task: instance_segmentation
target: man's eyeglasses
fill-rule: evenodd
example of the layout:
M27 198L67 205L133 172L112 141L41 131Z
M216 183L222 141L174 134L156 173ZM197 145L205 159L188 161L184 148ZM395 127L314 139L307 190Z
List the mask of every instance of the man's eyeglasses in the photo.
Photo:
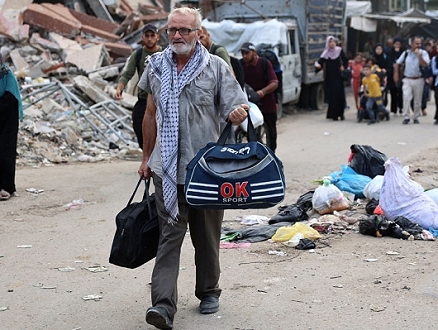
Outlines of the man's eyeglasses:
M176 34L176 32L179 32L180 35L184 35L185 36L190 34L191 32L199 30L198 28L193 29L187 28L178 28L180 29L174 28L165 29L167 34L172 36Z

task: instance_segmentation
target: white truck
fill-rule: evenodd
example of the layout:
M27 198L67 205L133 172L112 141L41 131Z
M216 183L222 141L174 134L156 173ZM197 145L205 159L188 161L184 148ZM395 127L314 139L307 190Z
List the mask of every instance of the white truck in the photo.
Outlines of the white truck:
M283 73L282 90L279 94L279 115L281 115L283 104L292 103L298 103L300 107L311 109L321 109L324 103L323 72L316 74L314 64L319 58L324 48L327 35L343 40L345 0L239 0L233 1L209 0L209 6L204 4L203 10L205 18L203 24L208 30L211 35L212 40L224 46L228 51L240 58L240 46L245 42L251 42L258 47L268 47L278 54Z

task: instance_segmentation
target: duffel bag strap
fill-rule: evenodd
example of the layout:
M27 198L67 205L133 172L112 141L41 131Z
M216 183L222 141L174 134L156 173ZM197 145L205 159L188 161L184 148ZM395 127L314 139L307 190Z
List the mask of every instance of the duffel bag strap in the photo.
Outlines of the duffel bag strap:
M137 191L142 180L143 180L141 176L140 178L134 190L134 191L131 196L127 204L128 207L131 203L133 199L134 198Z
M250 118L250 114L248 110L247 113L247 134L248 142L257 142L257 135L253 124ZM232 123L231 121L228 121L226 126L220 136L217 142L217 145L224 145L227 139L231 133Z
M150 180L145 180L145 191L143 197L143 201L146 198L148 206L149 218L150 219L152 219L153 218L152 211L150 196L149 192L149 188Z
M150 180L144 180L141 176L136 186L134 191L131 196L127 204L128 207L131 204L140 185L143 180L145 181L145 190L143 196L143 200L146 199L149 207L150 219L152 219L152 214L150 205L151 205L149 190L149 188Z

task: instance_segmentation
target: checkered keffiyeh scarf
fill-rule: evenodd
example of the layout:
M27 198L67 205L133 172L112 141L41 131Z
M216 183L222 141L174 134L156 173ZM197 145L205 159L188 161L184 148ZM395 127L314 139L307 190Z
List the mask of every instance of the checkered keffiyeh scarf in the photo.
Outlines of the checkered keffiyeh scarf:
M207 65L209 60L209 55L207 50L197 41L194 54L178 75L176 62L174 61L172 49L168 46L163 52L152 55L150 59L150 65L152 72L161 82L160 100L157 106L158 139L161 149L161 155L163 174L162 180L165 209L169 214L169 223L176 224L178 212L177 187L178 136L179 134L179 97L184 87L199 75Z

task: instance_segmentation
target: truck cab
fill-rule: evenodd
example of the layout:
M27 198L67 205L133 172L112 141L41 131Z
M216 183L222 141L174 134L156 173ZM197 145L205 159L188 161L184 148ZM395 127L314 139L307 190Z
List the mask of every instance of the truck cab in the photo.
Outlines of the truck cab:
M229 20L223 20L220 22L212 22L207 19L202 23L206 28L214 41L227 49L229 53L239 58L241 57L240 47L245 42L250 42L254 44L257 49L267 49L271 50L277 55L282 71L282 89L277 93L278 107L278 115L282 115L283 104L290 103L296 103L299 101L302 88L302 65L298 37L297 25L295 20L291 19L286 22L281 22L275 19L264 21L258 21L250 23L239 23Z
M322 109L324 102L324 80L322 71L315 72L314 64L324 49L325 41L328 36L334 36L343 39L345 7L345 0L278 0L272 1L262 0L229 1L215 0L209 0L203 11L210 26L206 26L215 42L219 43L236 56L240 56L239 47L244 42L252 42L257 48L258 44L270 44L273 51L277 53L283 71L282 88L279 104L279 114L281 115L283 105L287 103L298 103L302 108L317 109ZM277 29L272 29L271 25L275 25ZM262 27L256 30L254 26Z
M287 27L286 46L284 50L278 54L280 63L283 71L283 86L281 96L281 103L279 99L279 104L293 103L297 103L300 97L302 86L302 66L299 48L297 28L296 22L294 20L290 20L285 23Z

